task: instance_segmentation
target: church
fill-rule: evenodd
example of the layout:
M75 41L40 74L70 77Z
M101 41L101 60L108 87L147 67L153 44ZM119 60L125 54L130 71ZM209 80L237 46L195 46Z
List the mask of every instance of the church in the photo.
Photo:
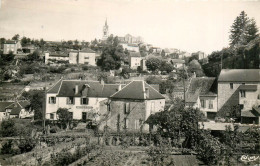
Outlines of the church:
M109 26L107 24L107 20L106 18L105 25L103 27L103 35L102 39L103 41L107 39L109 36Z

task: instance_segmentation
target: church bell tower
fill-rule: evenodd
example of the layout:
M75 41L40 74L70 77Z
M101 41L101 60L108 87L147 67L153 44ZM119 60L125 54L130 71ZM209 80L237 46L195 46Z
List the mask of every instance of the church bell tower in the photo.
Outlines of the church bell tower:
M106 18L105 25L103 27L103 36L102 40L106 40L109 36L109 26L107 24L107 20Z

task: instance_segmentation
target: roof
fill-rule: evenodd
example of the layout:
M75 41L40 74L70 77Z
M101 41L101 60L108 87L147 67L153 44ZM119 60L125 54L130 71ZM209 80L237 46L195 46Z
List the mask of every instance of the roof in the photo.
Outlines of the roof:
M79 52L91 53L95 53L96 52L91 49L89 48L84 48Z
M218 82L260 82L260 69L222 69L218 79Z
M130 55L128 56L133 57L141 57L141 54L138 52L130 52Z
M195 103L197 100L199 96L216 96L216 90L215 77L198 77L196 78L192 78L188 89L185 96L186 98L186 102L188 102Z
M144 81L132 81L119 91L112 95L111 98L114 99L125 99L148 100L161 99L165 99L165 97L156 90L150 85L148 84ZM145 90L147 89L149 90L149 94L147 97L145 94Z
M5 108L11 109L10 115L19 115L21 110L22 109L27 108L25 107L29 106L30 103L27 101L17 101L19 102L14 102L10 105Z
M14 102L0 102L0 112L5 112L5 108L13 103Z
M244 117L257 117L249 110L247 111L241 111L241 116Z
M54 57L69 57L69 54L66 52L51 52L49 56Z
M232 131L234 130L234 125L231 123L225 123L209 122L199 122L200 129L210 130L217 131L222 131L226 130L226 127L229 126L230 126Z
M255 91L257 90L257 85L241 85L240 84L239 89L242 90Z
M180 59L171 59L170 61L173 63L181 63L181 64L185 63L185 61Z
M4 43L7 44L16 44L18 42L14 40L8 40Z
M118 84L105 84L103 85L97 81L77 80L60 80L50 88L47 92L48 93L56 93L58 94L57 97L78 97L82 96L82 91L87 87L89 87L87 94L88 97L102 97L106 98L109 97L116 92L117 92L122 85ZM79 93L75 94L75 90L76 84L78 87L78 92Z

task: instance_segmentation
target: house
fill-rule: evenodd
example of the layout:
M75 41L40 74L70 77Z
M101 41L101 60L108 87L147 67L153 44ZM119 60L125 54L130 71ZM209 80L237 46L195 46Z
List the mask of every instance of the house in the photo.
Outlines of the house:
M65 63L69 63L69 54L66 52L45 52L45 64L50 64Z
M14 102L6 101L2 101L4 102L0 102L0 121L4 120L5 119L9 118L8 113L7 111L6 113L6 107L12 104Z
M216 91L216 86L217 86L215 77L199 77L197 78L192 78L189 86L187 92L186 90L185 99L185 105L191 107L200 109L208 119L213 120L215 119L217 111L217 102L218 97Z
M119 128L122 132L122 130L126 130L130 132L138 132L142 129L145 132L149 131L149 126L144 123L150 115L160 111L164 111L165 101L165 97L161 94L150 85L143 81L132 81L110 97L109 106L109 117L106 122L110 130L116 132ZM100 126L101 130L105 126Z
M198 61L199 60L206 58L208 56L203 52L199 51L195 53L192 53L191 56L193 56L197 57Z
M96 55L95 51L94 51L89 48L85 48L79 51L75 51L77 50L70 51L69 56L69 63L72 64L86 64L94 66L96 66Z
M257 86L257 90L258 89L256 93L259 92L260 80L260 70L258 69L222 69L218 79L218 110L221 111L227 109L231 106L235 106L239 104L239 98L240 88L238 88L242 85L253 85ZM244 92L247 93L247 91Z
M8 54L9 52L13 52L13 54L17 54L17 51L22 48L21 43L20 45L20 41L12 40L7 40L4 44L3 54Z
M119 84L105 84L102 82L95 81L79 80L60 80L55 84L47 91L46 98L46 113L45 115L46 119L57 120L57 110L60 108L67 108L75 120L82 120L84 121L88 119L95 120L99 120L99 112L105 111L100 108L106 108L105 102L109 97L120 89L121 85Z
M7 103L9 103L9 105L1 109L1 114L5 115L0 119L17 118L23 119L26 118L32 118L34 115L34 111L31 110L30 103L27 101L18 101L14 102L11 102L2 103L2 106L7 105Z
M141 66L141 62L142 58L140 53L138 52L130 52L129 59L129 65L131 69L137 69L139 65L140 66Z
M136 44L141 43L143 42L143 38L139 36L137 37L135 37L129 34L125 35L124 37L120 37L118 38L121 43L127 43L131 44L136 43Z
M130 43L120 43L120 46L121 44L124 50L127 49L128 51L139 52L139 48L138 44Z
M182 68L184 63L185 65L185 61L180 59L174 59L168 58L167 61L168 62L172 64L173 64L173 66L177 69L181 68L181 66Z

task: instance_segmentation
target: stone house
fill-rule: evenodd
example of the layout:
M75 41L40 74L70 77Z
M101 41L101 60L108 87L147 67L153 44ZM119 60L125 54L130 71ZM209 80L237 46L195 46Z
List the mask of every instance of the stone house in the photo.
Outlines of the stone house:
M99 120L99 116L100 108L106 109L105 102L101 102L106 100L113 94L119 90L121 86L120 84L107 84L101 83L97 81L77 80L60 80L55 84L47 91L46 98L46 113L45 115L46 119L54 120L58 120L57 113L58 108L67 108L75 120L82 120L84 121L88 119L95 120Z
M142 64L141 65L142 58L140 53L138 52L130 52L129 59L129 65L131 69L137 69L139 65L140 67Z
M8 54L9 52L13 52L13 54L17 54L18 49L21 49L22 47L20 43L20 41L12 40L7 40L4 44L3 54Z
M217 101L218 97L216 91L217 93L217 85L216 78L214 77L199 77L195 78L192 78L189 87L186 92L185 97L185 105L188 107L199 108L204 114L208 119L213 120L215 119L217 111Z
M69 63L74 64L87 64L92 66L96 66L96 52L88 48L85 48L79 51L75 51L77 50L70 51L69 56Z
M125 130L129 132L140 132L141 128L145 132L149 132L149 126L144 123L150 115L160 111L164 111L165 102L165 98L156 90L152 86L148 84L144 81L132 81L110 97L109 100L109 117L104 124L107 124L111 131L115 132L119 129L120 131ZM100 131L105 126L100 125Z

